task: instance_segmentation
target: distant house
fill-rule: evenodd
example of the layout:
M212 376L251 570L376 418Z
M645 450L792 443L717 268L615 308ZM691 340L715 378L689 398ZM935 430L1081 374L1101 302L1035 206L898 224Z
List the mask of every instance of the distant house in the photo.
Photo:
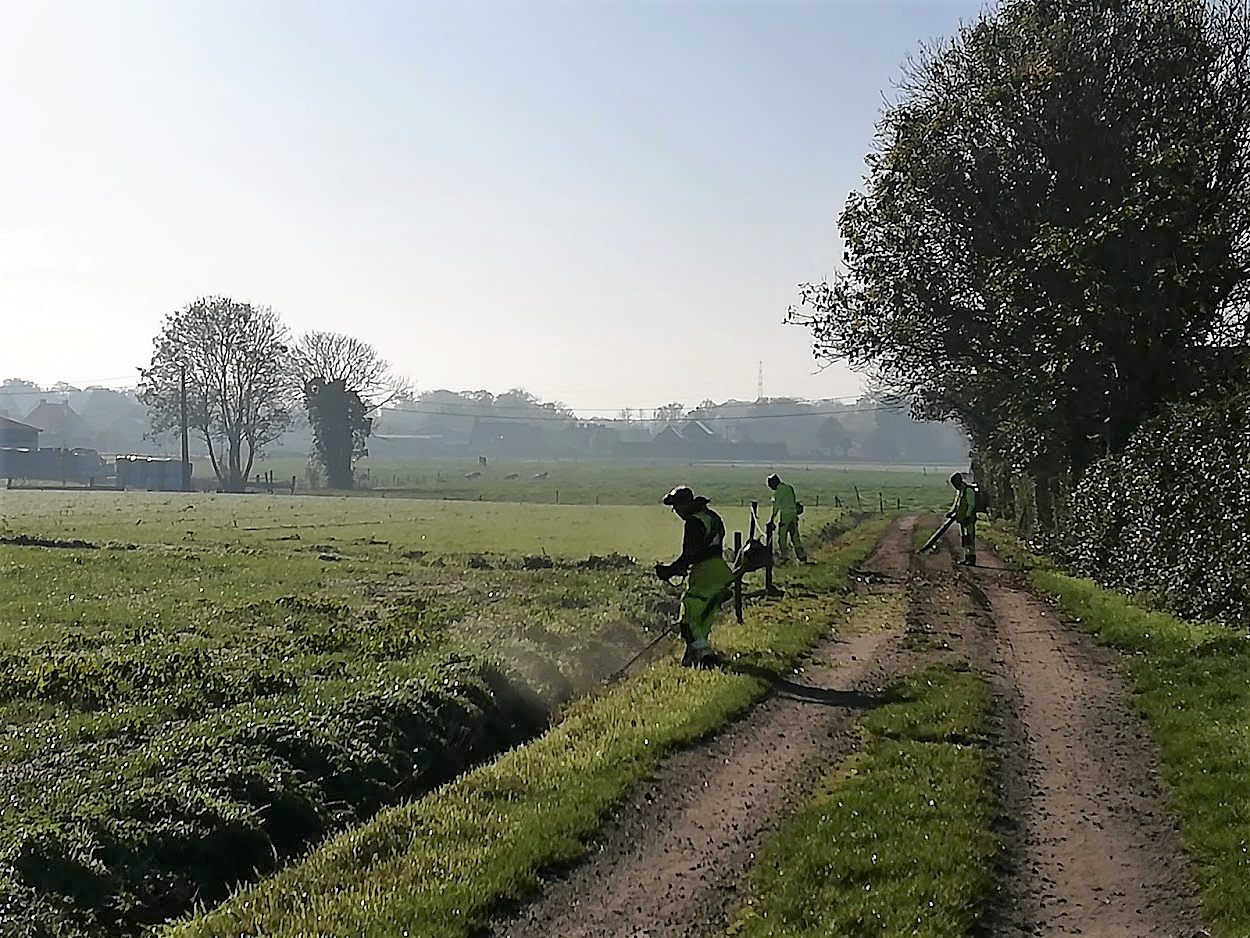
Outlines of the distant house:
M621 442L616 445L613 457L617 459L665 459L695 461L776 461L788 458L788 448L785 443L769 444L737 443L729 441L715 433L701 421L690 420L679 428L670 424L646 442Z
M680 428L680 435L685 439L694 443L720 441L720 437L702 421L691 419Z
M67 449L92 446L95 442L93 432L84 419L65 402L41 400L38 406L25 418L27 423L38 428L43 434L43 443L45 447L63 448Z
M37 450L40 428L5 417L0 417L0 448L16 448Z

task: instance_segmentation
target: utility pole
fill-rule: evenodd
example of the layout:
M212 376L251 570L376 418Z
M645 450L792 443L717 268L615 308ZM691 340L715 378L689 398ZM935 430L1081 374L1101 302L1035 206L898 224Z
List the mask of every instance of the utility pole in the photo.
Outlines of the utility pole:
M188 422L187 383L186 366L184 362L180 367L180 405L181 427L182 473L182 484L181 488L183 492L190 491L189 427Z
M757 401L763 401L763 372L762 359L758 364L757 391Z

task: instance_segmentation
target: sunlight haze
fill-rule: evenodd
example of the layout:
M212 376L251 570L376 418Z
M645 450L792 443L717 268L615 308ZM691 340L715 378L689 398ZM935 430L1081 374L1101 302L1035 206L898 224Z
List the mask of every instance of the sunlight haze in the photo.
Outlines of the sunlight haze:
M274 307L294 330L341 330L374 344L417 389L525 389L585 411L756 397L757 363L763 361L765 395L819 398L857 395L860 379L839 366L818 373L807 331L781 324L798 284L830 275L841 252L835 222L848 192L859 184L877 117L907 54L979 12L978 3L358 2L135 2L0 2L0 116L6 130L0 161L6 183L0 220L0 377L131 386L165 314L209 293Z

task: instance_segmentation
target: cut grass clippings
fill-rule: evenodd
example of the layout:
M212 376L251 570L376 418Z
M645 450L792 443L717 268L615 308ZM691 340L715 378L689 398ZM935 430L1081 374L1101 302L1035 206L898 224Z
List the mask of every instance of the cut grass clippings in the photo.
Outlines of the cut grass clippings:
M864 746L826 778L821 795L795 814L766 846L751 874L755 892L738 920L728 931L735 938L762 938L766 936L905 935L927 938L967 938L992 882L992 859L998 846L990 829L994 815L992 769L983 744L990 698L984 681L961 661L938 664L901 679L887 690L887 703L869 713L861 724Z
M1182 834L1202 896L1204 916L1214 936L1250 935L1250 805L1245 797L1250 788L1250 634L1210 622L1187 622L1162 612L1143 608L1121 593L1103 588L1090 580L1067 575L1050 562L1023 549L1017 539L994 526L986 534L1004 558L1026 570L1035 588L1057 600L1064 612L1108 644L1130 654L1126 662L1138 705L1151 725L1182 824Z
M581 857L602 820L632 788L653 772L666 754L717 729L764 694L769 684L762 674L780 674L838 620L841 606L835 597L849 589L849 570L868 556L890 519L884 518L859 527L816 553L817 565L778 570L778 581L791 590L786 602L753 606L746 625L722 624L712 637L729 664L716 672L691 672L668 659L571 706L563 721L544 736L412 803L382 813L371 822L332 840L305 860L242 892L217 909L168 931L182 937L259 935L275 938L308 934L367 936L419 935L434 938L463 938L482 925L502 901L520 899L537 886L539 871Z

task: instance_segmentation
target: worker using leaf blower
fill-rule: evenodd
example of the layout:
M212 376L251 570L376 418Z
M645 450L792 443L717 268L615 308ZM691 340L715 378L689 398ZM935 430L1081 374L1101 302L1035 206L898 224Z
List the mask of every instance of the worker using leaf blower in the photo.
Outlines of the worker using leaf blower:
M782 481L777 474L773 472L766 480L768 487L773 490L772 503L772 512L767 527L769 534L776 530L779 559L785 560L788 552L788 541L792 543L797 558L802 562L806 562L807 558L799 533L799 516L804 508L798 500L793 486ZM780 516L780 527L775 523Z
M956 491L955 499L947 516L960 525L961 533L961 543L964 553L964 558L958 562L959 565L976 566L976 518L978 506L977 490L976 486L966 481L962 473L956 472L950 478L950 483Z
M729 594L735 575L723 557L725 528L721 517L708 507L709 501L706 497L696 496L689 487L682 485L670 491L663 500L685 524L681 555L669 564L655 564L656 576L667 582L671 577L689 572L686 589L683 595L680 628L686 647L682 662L683 666L706 668L714 667L718 660L710 645L709 637L713 622L720 607Z

